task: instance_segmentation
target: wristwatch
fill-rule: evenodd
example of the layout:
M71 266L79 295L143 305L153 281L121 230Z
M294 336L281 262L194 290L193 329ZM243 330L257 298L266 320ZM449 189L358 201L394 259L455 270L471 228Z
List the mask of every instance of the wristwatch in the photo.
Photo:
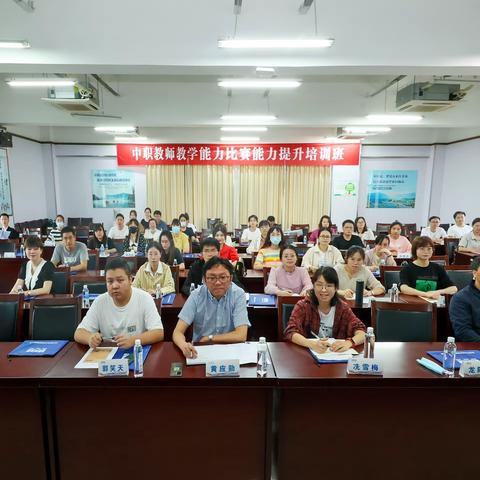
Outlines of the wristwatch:
M208 337L208 339L211 343L213 340L213 336L211 333Z

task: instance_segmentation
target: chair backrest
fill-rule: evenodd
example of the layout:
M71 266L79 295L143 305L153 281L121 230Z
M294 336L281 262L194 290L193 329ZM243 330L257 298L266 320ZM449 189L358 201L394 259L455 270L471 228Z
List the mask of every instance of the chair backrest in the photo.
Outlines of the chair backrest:
M67 221L67 225L71 227L75 227L81 224L81 218L79 217L68 217Z
M263 269L263 287L265 288L266 284L267 285L270 272L270 271L272 267L266 266L264 266Z
M437 307L435 303L400 303L378 302L372 299L371 306L371 317L372 325L375 329L376 339L380 341L407 342L427 342L436 341L437 329Z
M278 341L283 341L283 333L287 325L292 312L295 306L298 301L302 300L303 297L299 296L278 296L277 299L277 316L278 320L277 327L277 331Z
M178 293L179 293L180 289L179 288L179 275L180 277L179 270L179 265L174 265L176 266L170 266L170 268L175 285L175 292Z
M130 267L131 274L135 274L136 273L138 269L138 264L136 255L132 257L122 257L127 263ZM107 260L107 264L108 266L108 262Z
M82 240L88 239L89 235L89 227L87 226L80 226L80 225L75 228L77 240Z
M116 239L114 239L113 242L116 249L119 253L119 254L123 254L124 250L124 240Z
M449 259L449 263L451 264L454 262L456 249L457 249L459 242L460 239L456 238L445 238L444 240L444 244L446 249L446 253Z
M76 281L72 283L71 293L76 296L82 294L84 284L87 285L89 290L89 293L100 294L107 292L107 287L105 282L91 281L93 282L87 281Z
M400 274L401 266L388 266L380 265L380 281L384 286L387 291L391 288L394 283L399 284L400 282Z
M448 255L443 255L439 256L432 256L430 260L431 262L436 263L444 267L448 265L449 264L449 260Z
M16 240L0 240L0 253L11 252L15 252L17 247L17 243Z
M460 290L464 288L470 284L473 278L472 272L473 271L463 266L447 266L445 269L450 279L456 287Z
M389 228L390 224L388 223L376 223L376 233L377 235L381 233L388 233Z
M75 331L81 319L81 297L73 297L71 298L55 298L35 299L31 301L30 305L29 328L29 337L34 340L73 340Z
M19 340L21 333L20 329L23 313L23 295L5 294L0 294L0 341L12 341Z
M90 226L93 222L93 218L91 217L81 217L80 221L80 225L90 227Z
M56 270L54 273L54 277L53 282L51 294L64 294L68 293L69 270Z
M88 253L87 271L88 270L98 270L99 266L99 255L97 251L92 251L91 249Z

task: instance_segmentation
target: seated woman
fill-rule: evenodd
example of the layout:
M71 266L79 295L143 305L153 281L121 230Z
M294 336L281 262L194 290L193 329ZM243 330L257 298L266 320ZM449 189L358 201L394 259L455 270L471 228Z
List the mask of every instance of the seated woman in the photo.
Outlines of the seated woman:
M262 249L265 243L268 232L270 228L269 224L267 220L263 220L259 222L259 227L260 235L254 240L252 240L246 250L246 253L251 254L258 251Z
M309 272L314 272L319 268L323 266L331 266L333 267L338 264L343 263L343 257L340 251L335 247L329 244L332 238L329 228L322 228L318 237L318 244L306 251L302 261L302 267L307 268Z
M88 248L91 250L99 250L103 244L105 254L110 254L118 252L112 239L108 237L102 224L97 224L94 231L94 236L88 240Z
M281 266L280 255L280 250L285 244L283 231L278 225L274 225L268 231L264 246L263 248L259 250L254 263L254 269L262 271L264 266L269 267L277 267Z
M298 302L294 308L284 333L284 338L296 344L313 350L319 353L325 353L329 345L326 339L331 338L337 339L330 347L330 351L342 352L363 343L366 329L364 324L358 319L347 304L338 297L339 279L336 271L331 267L320 267L313 276L313 289L309 291L306 297ZM312 338L313 334L317 335L321 339Z
M354 226L354 233L359 236L364 244L365 246L367 240L374 240L375 236L372 230L368 229L365 218L363 216L359 216L355 219Z
M154 242L147 248L147 262L140 267L137 272L134 279L133 286L146 291L153 296L156 292L157 286L160 286L162 295L164 295L175 292L175 285L170 268L167 264L161 262L161 247L158 243Z
M48 238L51 241L55 242L60 242L62 239L61 231L65 225L65 220L63 215L59 214L56 216L55 223L55 227L50 230Z
M411 252L411 248L412 246L410 242L406 237L401 235L403 224L398 221L393 221L389 227L389 235L390 245L389 249L395 257L399 254L406 254Z
M192 228L188 226L188 219L186 215L187 214L180 214L179 218L180 224L180 231L186 235L193 242L198 243L198 238L197 238L195 233Z
M170 266L178 265L180 270L185 270L185 265L182 254L179 249L175 247L174 241L171 233L167 230L163 230L160 235L161 259L162 262Z
M129 214L129 220L133 219L137 219L137 211L135 210L131 210Z
M258 227L258 217L255 215L250 215L248 218L248 228L244 229L241 235L240 243L246 244L250 244L261 236L261 233Z
M267 284L265 287L265 293L280 296L290 296L294 294L306 295L307 291L312 289L312 283L309 275L307 269L295 266L298 258L296 250L293 246L285 246L280 251L280 255L282 266L277 268L271 268Z
M171 231L174 243L176 248L180 250L183 253L190 253L190 245L189 240L187 235L181 231L180 222L178 218L174 218L171 223Z
M191 228L195 235L197 234L197 230L196 226L192 223L190 221L189 215L186 211L183 215L187 221L187 227Z
M431 238L424 236L419 236L413 241L412 248L412 255L413 261L401 269L400 274L400 291L405 294L409 295L420 296L433 299L438 299L441 294L455 294L458 289L453 284L445 270L441 265L430 261L434 250L434 244Z
M365 264L373 273L379 270L380 265L392 266L396 266L396 263L390 250L389 249L389 243L390 241L388 236L382 234L377 236L375 240L375 244L374 248L367 250L365 254Z
M364 296L384 295L385 289L381 283L375 278L370 270L364 266L365 254L364 249L358 246L354 246L349 248L346 254L345 264L340 264L335 267L339 278L339 285L338 294L343 297L349 299L353 298L356 288L356 282L359 280L363 281L365 286L364 292Z
M159 242L160 232L161 231L157 229L157 223L155 219L154 218L150 218L148 222L148 227L145 231L144 236L145 240L151 242Z
M324 229L328 229L331 234L331 229L332 225L331 218L327 215L323 215L320 219L318 226L318 228L311 232L310 236L309 237L309 242L317 243L320 232L324 230Z
M25 289L24 294L29 296L32 295L41 295L50 294L53 285L55 266L49 261L42 259L43 245L39 237L27 237L24 242L25 252L29 261L21 266L17 281L10 292L12 294L16 294Z
M227 231L225 225L221 224L217 224L214 228L212 232L213 237L219 242L220 246L219 257L229 260L235 266L239 259L239 256L235 248L226 244Z
M123 251L133 253L145 253L145 241L143 233L143 228L136 219L130 219L127 225L128 227L128 234L124 241L124 247Z

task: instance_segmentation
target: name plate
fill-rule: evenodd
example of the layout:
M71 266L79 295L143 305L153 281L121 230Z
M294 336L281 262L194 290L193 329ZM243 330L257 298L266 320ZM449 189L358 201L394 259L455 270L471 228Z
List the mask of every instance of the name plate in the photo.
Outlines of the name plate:
M474 359L472 360L467 360L462 362L460 367L459 374L462 377L480 377L480 360Z
M222 360L210 361L206 363L206 376L217 377L229 376L238 377L240 374L240 368L239 359L233 360Z
M353 374L374 375L383 375L383 363L377 359L367 358L353 358L348 360L347 367L347 373L351 375Z
M16 258L16 253L14 252L4 252L4 258Z
M98 376L129 376L129 363L127 358L123 359L113 359L100 361L98 364Z

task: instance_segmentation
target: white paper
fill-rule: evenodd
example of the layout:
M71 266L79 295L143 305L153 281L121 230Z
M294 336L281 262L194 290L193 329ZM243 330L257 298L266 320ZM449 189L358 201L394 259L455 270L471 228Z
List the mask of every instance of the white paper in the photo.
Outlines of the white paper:
M344 352L332 352L329 347L325 353L321 354L311 349L310 348L310 352L319 360L328 360L332 361L339 360L347 360L353 358L354 355L358 355L357 351L351 348ZM327 342L330 346L338 340L333 338L328 338Z
M84 368L93 369L98 369L98 361L92 361L88 359L92 354L92 353L96 352L100 353L108 351L108 354L104 354L105 356L100 360L109 360L113 358L119 347L97 347L96 349L90 348L85 354L80 361L76 364L74 368L78 368L80 369Z
M234 359L238 359L240 364L241 365L253 363L253 364L257 363L257 343L239 343L235 344L195 346L198 354L197 358L193 359L186 359L186 365L194 365L205 364L209 361L217 361Z

